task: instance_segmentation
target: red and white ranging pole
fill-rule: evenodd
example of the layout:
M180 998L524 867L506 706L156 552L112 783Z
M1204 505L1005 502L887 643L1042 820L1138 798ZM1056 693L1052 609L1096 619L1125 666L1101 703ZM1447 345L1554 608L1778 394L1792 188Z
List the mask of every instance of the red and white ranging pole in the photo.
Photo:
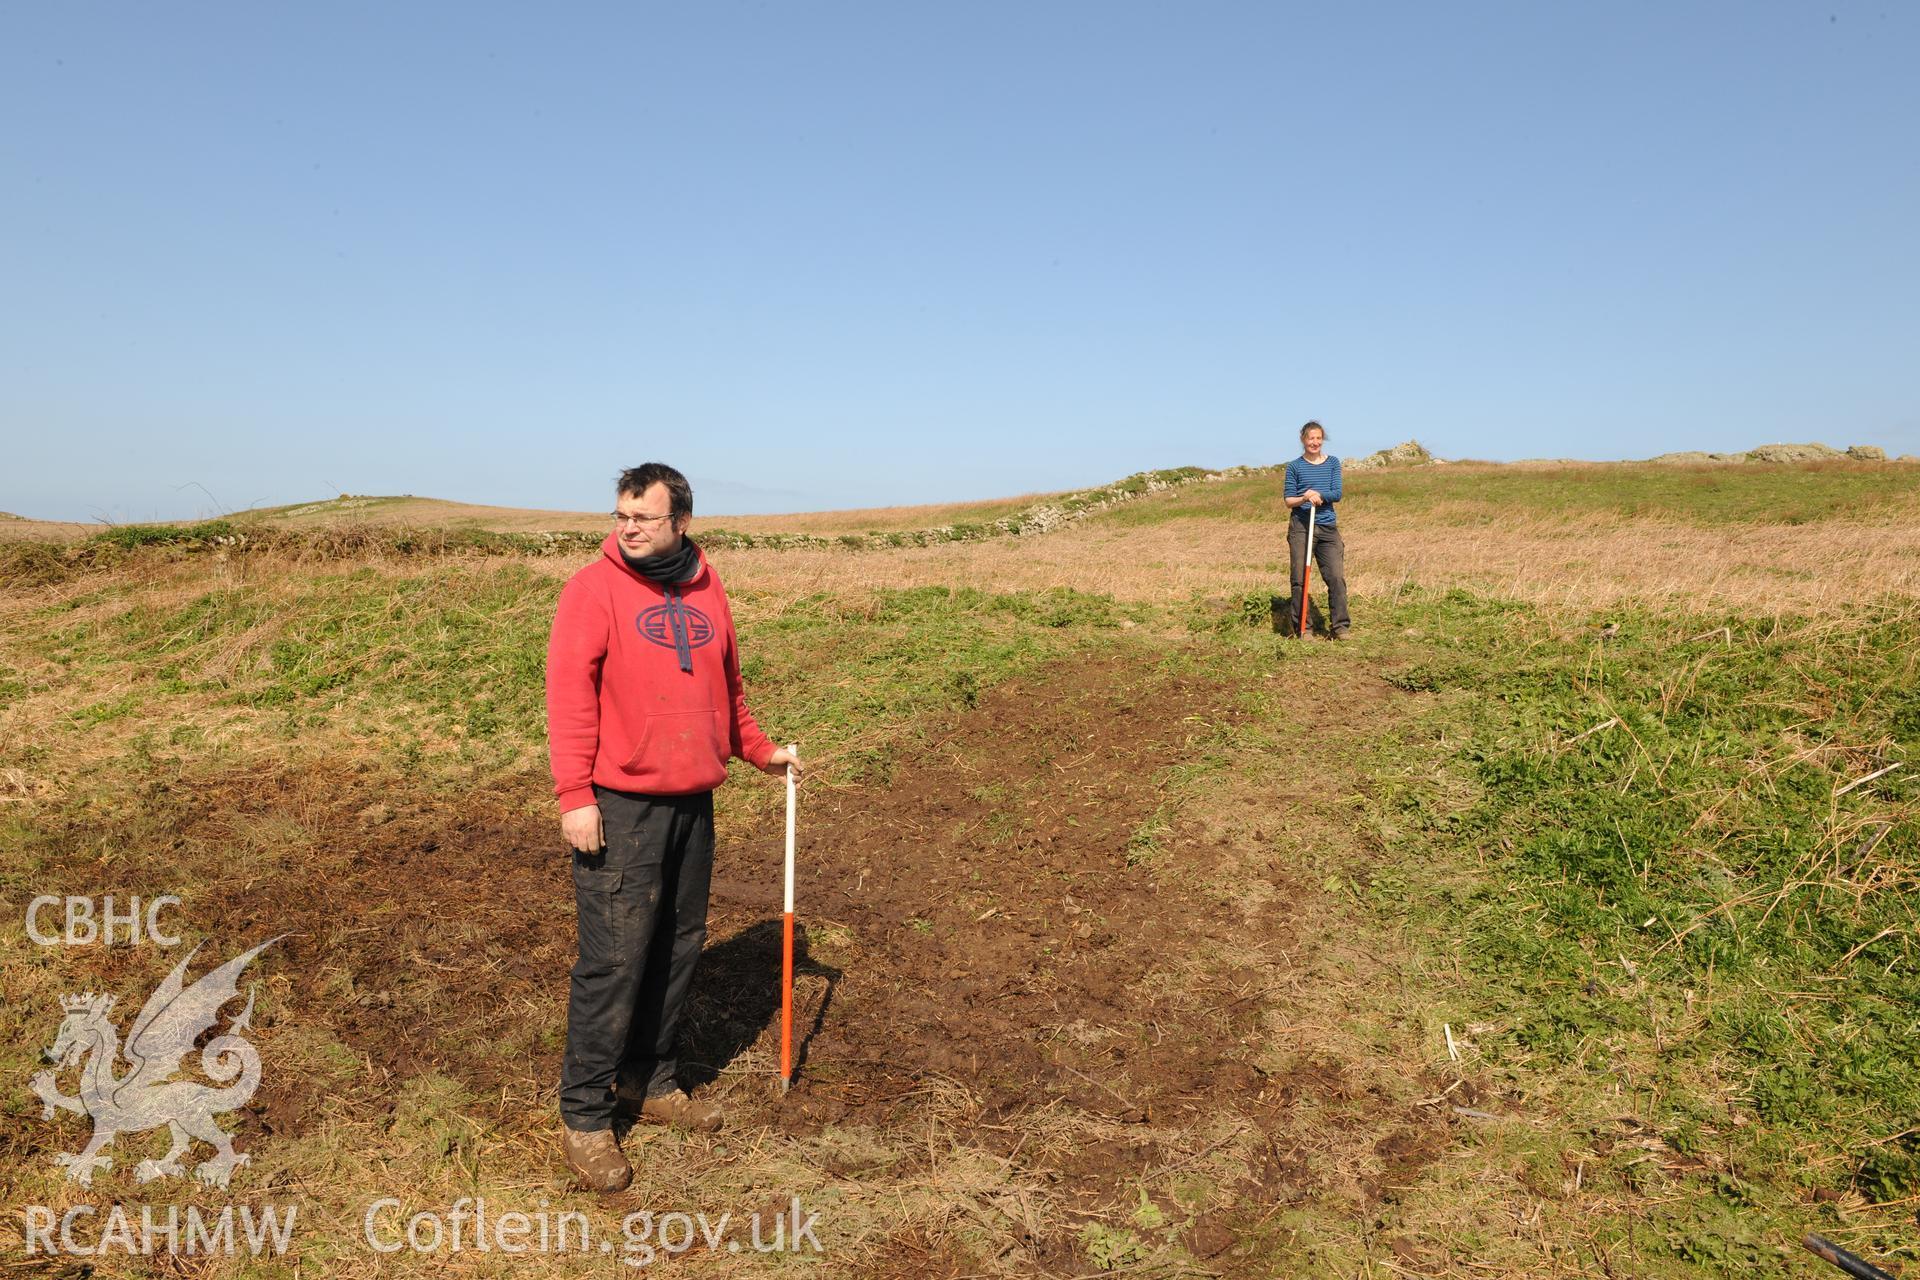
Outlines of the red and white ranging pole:
M1310 597L1310 582L1312 569L1315 528L1317 523L1314 505L1310 502L1302 503L1308 515L1308 535L1304 560L1300 608L1300 618L1299 633L1301 639L1308 635L1308 605Z
M783 1092L790 1087L792 1075L792 1017L794 954L794 896L795 874L796 786L793 764L789 764L786 773L786 807L783 932L781 1039L781 1087ZM788 751L797 763L797 744L789 744Z

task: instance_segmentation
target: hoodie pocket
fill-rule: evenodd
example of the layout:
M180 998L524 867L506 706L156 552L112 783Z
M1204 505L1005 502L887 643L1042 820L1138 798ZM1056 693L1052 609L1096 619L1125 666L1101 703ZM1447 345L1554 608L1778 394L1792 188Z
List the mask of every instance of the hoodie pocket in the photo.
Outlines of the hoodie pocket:
M723 778L729 751L718 711L706 709L656 713L648 717L636 746L622 768L629 775L658 784L689 789L716 785L716 775Z

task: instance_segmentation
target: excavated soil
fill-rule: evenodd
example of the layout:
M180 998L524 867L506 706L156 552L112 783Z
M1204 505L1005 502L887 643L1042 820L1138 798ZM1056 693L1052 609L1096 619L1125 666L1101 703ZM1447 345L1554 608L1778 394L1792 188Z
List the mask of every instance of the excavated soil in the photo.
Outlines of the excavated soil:
M941 1121L955 1140L994 1154L1068 1210L1017 1242L1031 1265L1064 1275L1086 1270L1075 1224L1132 1197L1148 1175L1191 1161L1192 1133L1224 1113L1245 1118L1261 1151L1240 1190L1241 1211L1203 1215L1185 1226L1186 1247L1221 1270L1252 1209L1299 1202L1325 1184L1290 1132L1289 1115L1303 1098L1361 1113L1389 1105L1335 1062L1308 1058L1276 1075L1260 1069L1262 1017L1276 999L1261 972L1214 961L1199 989L1147 982L1199 948L1218 958L1248 943L1292 947L1290 913L1278 908L1253 923L1202 891L1224 851L1168 814L1163 776L1232 713L1231 691L1191 676L1165 674L1142 656L1080 660L992 690L891 762L891 777L838 788L811 781L804 789L799 916L814 945L800 955L800 1075L790 1095L722 1071L752 1047L770 1058L778 1033L780 832L770 823L721 848L707 946L687 1022L688 1074L723 1093L733 1127L804 1135L831 1126L919 1125L934 1082L948 1089ZM389 797L373 804L354 778L294 773L196 782L181 845L215 846L233 823L297 813L313 843L275 869L233 876L194 904L194 929L227 946L284 934L271 967L294 981L285 1019L319 1022L365 1064L373 1096L431 1070L519 1108L551 1104L573 937L571 885L550 816L508 814L482 796L469 808ZM269 1071L242 1125L241 1147L312 1129L325 1099L302 1081ZM1435 1120L1412 1113L1376 1122L1386 1177L1363 1189L1368 1198L1389 1194L1445 1145ZM958 1274L970 1266L945 1243L909 1231L886 1243L884 1274ZM1085 1121L1089 1137L1063 1148L1027 1144L1031 1120L1064 1112ZM43 1159L51 1130L31 1125L8 1154ZM100 951L90 963L113 984L119 953Z

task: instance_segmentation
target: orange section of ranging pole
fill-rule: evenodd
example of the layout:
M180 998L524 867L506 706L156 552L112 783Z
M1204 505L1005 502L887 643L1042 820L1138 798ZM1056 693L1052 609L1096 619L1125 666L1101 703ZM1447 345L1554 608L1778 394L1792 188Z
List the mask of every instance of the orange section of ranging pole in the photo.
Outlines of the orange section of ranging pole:
M781 1074L783 1085L790 1083L792 1072L791 1043L792 1020L794 916L788 911L784 916L783 961L783 990L781 1028Z

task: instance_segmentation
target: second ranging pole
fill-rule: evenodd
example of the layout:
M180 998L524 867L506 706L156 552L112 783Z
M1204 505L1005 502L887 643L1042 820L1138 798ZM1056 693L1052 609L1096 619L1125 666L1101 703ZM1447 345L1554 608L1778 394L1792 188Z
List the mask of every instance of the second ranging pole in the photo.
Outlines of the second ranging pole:
M1302 639L1308 635L1310 585L1313 557L1316 518L1313 506L1309 502L1305 508L1308 514L1307 524L1308 528L1301 586L1299 634Z

